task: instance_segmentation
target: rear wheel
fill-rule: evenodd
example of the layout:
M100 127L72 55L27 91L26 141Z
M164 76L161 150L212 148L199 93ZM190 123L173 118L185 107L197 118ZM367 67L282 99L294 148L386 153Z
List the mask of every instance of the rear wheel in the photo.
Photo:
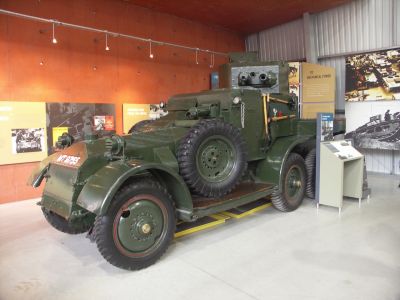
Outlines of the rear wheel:
M315 179L316 173L315 175L316 169L316 150L314 147L307 155L305 159L305 163L307 176L306 188L305 193L308 198L314 199L315 197Z
M174 207L169 195L166 190L157 183L149 180L143 180L132 184L120 190L114 198L113 202L105 215L97 217L94 226L94 236L98 249L103 257L111 264L120 268L131 270L138 270L149 266L155 263L164 253L168 247L173 237L175 231L176 221Z
M304 197L306 182L306 175L305 164L303 159L300 155L295 153L291 153L286 160L283 167L281 178L282 192L277 189L274 191L271 197L272 204L279 210L285 212L292 211L298 208L302 202Z
M82 222L75 224L71 223L62 217L55 213L46 209L46 208L42 207L42 211L45 217L45 218L50 225L56 229L62 232L70 234L79 234L87 232L92 226L93 225L88 222Z

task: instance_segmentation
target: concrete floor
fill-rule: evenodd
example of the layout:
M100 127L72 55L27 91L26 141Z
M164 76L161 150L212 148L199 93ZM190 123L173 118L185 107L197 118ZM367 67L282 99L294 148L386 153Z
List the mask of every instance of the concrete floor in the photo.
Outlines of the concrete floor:
M319 213L309 199L294 213L281 213L271 208L240 220L234 220L215 228L176 240L158 263L147 269L135 273L118 269L108 264L84 235L70 236L56 231L48 226L34 200L0 205L0 299L164 299L231 299L381 299L400 299L400 197L399 178L393 176L369 175L369 183L372 189L372 196L368 204L364 199L360 210L356 200L346 200L340 219L336 209L320 206Z

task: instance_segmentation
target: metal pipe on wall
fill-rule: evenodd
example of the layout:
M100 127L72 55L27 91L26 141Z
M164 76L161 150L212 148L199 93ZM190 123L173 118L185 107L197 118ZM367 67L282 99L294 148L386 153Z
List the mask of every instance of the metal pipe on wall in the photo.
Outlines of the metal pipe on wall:
M178 44L145 38L133 35L126 34L104 30L92 27L84 26L60 21L53 19L48 19L20 13L2 9L0 9L0 14L11 16L38 22L54 24L58 26L62 26L75 29L93 32L106 34L114 37L118 37L130 39L139 41L144 42L149 42L153 44L178 48L190 51L203 52L213 54L213 55L228 56L228 54L226 53L193 47Z

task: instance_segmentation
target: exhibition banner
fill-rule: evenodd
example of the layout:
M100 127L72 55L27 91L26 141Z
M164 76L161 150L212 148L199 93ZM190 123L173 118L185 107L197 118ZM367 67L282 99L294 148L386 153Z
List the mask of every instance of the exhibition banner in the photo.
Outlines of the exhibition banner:
M115 129L115 109L113 104L81 103L46 103L47 130L48 134L47 139L48 145L52 145L48 150L49 154L53 153L56 149L54 147L55 143L62 132L63 133L65 128L68 128L68 133L73 137L75 141L83 140L86 135L91 135L96 133L103 134L103 132L112 131Z
M123 106L123 134L127 134L133 125L140 121L149 119L150 108L150 104L138 104L124 103Z
M344 138L353 139L355 148L377 149L396 150L400 150L400 101L390 101L386 102L374 101L369 102L350 102L346 103L345 111L346 115L346 134Z
M301 84L302 88L301 99L301 117L307 119L316 118L318 112L329 112L334 113L335 109L335 93L336 87L335 72L334 68L324 66L316 64L305 63L301 63Z
M349 56L346 57L346 76L345 101L351 102L385 100L400 100L400 48L389 50L365 53Z
M298 101L300 98L300 62L289 62L289 73L288 77L289 85L289 92L292 97Z
M0 164L8 164L30 162L39 161L43 159L47 156L46 129L46 116L45 103L41 102L18 102L0 101L0 154Z

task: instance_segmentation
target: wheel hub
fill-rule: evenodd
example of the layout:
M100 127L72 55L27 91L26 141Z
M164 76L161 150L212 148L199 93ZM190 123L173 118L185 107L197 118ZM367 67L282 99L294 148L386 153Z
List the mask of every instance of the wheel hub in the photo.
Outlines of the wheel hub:
M204 165L208 167L209 168L214 169L218 168L220 161L221 163L220 155L221 153L217 146L209 146L203 151L202 155L202 159L204 163Z
M149 238L151 234L153 227L155 227L155 223L153 218L151 214L147 213L147 214L139 216L138 218L134 218L132 221L131 230L132 238L133 238L140 241Z
M225 138L221 136L212 136L204 141L199 147L197 154L197 164L200 175L208 181L218 182L225 180L231 173L233 169L236 162L236 153L234 148L230 141Z
M291 187L298 188L302 187L301 186L301 182L300 180L292 179L290 183Z
M150 233L152 228L150 224L146 223L147 224L142 225L141 230L143 234L148 234Z
M157 241L163 230L163 224L164 220L162 211L156 204L148 200L141 200L133 203L124 208L117 216L118 220L116 224L117 236L122 246L131 252L142 252L152 247Z
M302 187L301 176L299 169L296 167L292 167L288 172L286 181L288 196L291 197L295 197L298 192L299 191L300 191Z

